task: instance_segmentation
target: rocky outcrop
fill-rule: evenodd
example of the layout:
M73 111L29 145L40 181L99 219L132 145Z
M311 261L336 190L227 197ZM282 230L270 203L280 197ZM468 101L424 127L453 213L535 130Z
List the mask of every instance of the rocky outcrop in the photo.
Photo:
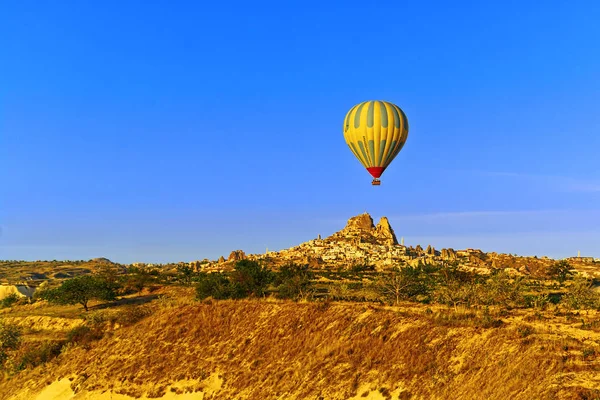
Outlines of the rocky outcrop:
M218 260L218 263L223 263L225 262L225 258L222 256L220 256Z
M449 249L442 249L441 252L441 256L443 260L447 260L449 261L456 260L457 258L456 252L451 248L447 248Z
M351 232L370 231L375 228L372 217L367 213L366 213L350 218L347 223L345 228L341 231Z
M246 259L246 255L244 251L240 250L236 250L231 252L227 260L228 261L238 261Z
M386 217L382 217L376 227L372 218L367 212L349 219L344 229L326 239L330 241L345 240L356 244L363 243L392 246L398 244L397 238Z
M390 246L399 244L394 232L387 218L388 217L381 217L380 221L375 228L376 232L376 236L385 244Z

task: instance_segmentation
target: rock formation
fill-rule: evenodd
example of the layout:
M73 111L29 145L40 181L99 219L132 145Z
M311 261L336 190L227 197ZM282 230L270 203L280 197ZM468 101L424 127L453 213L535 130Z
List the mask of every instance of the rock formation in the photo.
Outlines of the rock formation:
M386 217L382 217L376 227L372 218L367 212L349 219L345 227L340 231L327 238L329 241L342 240L347 240L355 244L366 243L392 246L398 244L397 238Z
M228 261L238 261L246 259L246 255L244 251L240 250L236 250L231 252L227 260Z
M448 260L453 261L451 260L456 260L457 258L456 252L451 248L447 248L449 249L442 249L441 252L441 256L443 260Z
M225 260L223 256L220 256L218 260L218 263L224 263L225 261Z
M370 231L375 228L372 217L367 213L366 213L350 218L347 223L343 231L353 232L360 231Z
M382 217L376 227L376 236L385 244L390 246L399 244L394 232L389 223L387 217Z

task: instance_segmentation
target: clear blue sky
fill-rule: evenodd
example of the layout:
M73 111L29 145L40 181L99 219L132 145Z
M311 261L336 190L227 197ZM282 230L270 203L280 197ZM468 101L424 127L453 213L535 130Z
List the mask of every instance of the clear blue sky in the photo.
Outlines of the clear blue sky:
M600 256L600 3L596 1L501 2L309 1L248 2L6 1L0 7L0 259L84 259L103 256L121 262L160 262L214 258L239 248L251 253L282 249L341 229L348 217L367 211L375 218L388 216L398 236L404 236L406 243L563 257L576 254ZM370 99L388 100L401 106L411 123L407 144L382 177L382 187L371 187L371 178L344 143L341 123L351 105Z

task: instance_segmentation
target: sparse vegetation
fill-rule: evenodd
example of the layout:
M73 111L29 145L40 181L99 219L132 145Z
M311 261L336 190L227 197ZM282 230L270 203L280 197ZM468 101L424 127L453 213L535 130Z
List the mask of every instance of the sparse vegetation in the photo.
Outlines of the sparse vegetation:
M0 308L7 308L12 306L19 301L19 296L15 293L11 293L0 301Z
M282 267L276 275L274 279L274 283L277 288L277 296L280 298L284 298L296 300L302 299L305 300L310 298L314 290L311 280L314 279L314 274L309 269L307 265L288 264Z
M103 300L107 301L114 300L116 296L114 286L99 277L88 275L82 276L66 280L57 288L48 289L38 294L41 298L53 303L60 304L79 304L84 307L85 311L88 311L88 304L90 300L95 299Z
M449 263L403 263L383 271L359 263L335 270L319 270L292 263L272 270L268 265L247 259L231 264L225 272L197 272L183 263L169 265L168 273L160 267L99 268L90 274L64 280L36 294L52 304L19 305L21 301L5 300L14 307L6 315L23 316L37 312L59 319L62 312L70 318L86 317L84 324L55 332L16 327L17 344L2 351L5 369L15 376L14 381L0 381L0 387L8 388L53 359L48 377L86 372L92 356L98 369L119 379L112 392L152 396L170 391L184 394L207 388L199 383L186 389L165 386L164 381L218 379L212 373L217 366L227 379L219 393L225 399L250 386L247 398L268 398L274 386L262 386L276 382L280 399L293 392L296 398L311 398L317 389L322 396L368 396L375 393L386 398L472 398L477 385L477 395L489 398L560 398L562 388L548 384L559 375L598 368L599 299L591 281L566 275L566 280L555 274L522 276L497 269L488 274L477 274L461 266L460 261ZM77 390L109 390L105 382L95 375L77 381ZM122 364L105 361L104 353L133 361ZM376 371L380 378L368 388L363 383ZM412 380L412 375L437 384L428 386ZM287 384L300 379L310 383L300 388ZM67 304L76 304L92 311L86 314ZM150 354L162 354L160 368ZM565 333L571 330L582 332L578 337ZM310 373L321 370L319 381ZM586 395L592 392L584 388L575 388ZM311 300L297 304L287 300ZM146 366L134 370L132 364ZM135 382L151 382L142 387ZM112 303L97 305L97 300ZM124 297L114 302L116 294Z
M10 352L16 350L19 346L21 342L22 334L21 329L17 326L12 324L8 324L4 321L0 319L0 367L3 367L9 356Z
M396 305L402 300L419 299L417 300L429 299L432 281L426 270L423 266L414 267L408 266L404 266L406 267L394 269L380 278L379 285L380 290L385 299Z
M549 277L558 280L561 285L568 279L573 276L573 267L565 260L561 260L552 264L549 268L547 273Z

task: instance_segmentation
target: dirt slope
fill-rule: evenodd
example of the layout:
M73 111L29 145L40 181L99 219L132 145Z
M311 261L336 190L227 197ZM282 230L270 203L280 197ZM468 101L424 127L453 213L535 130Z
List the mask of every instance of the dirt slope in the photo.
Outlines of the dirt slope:
M77 399L142 398L295 399L450 399L565 399L588 398L600 395L600 364L595 357L599 353L600 333L593 330L582 330L564 323L564 317L548 316L525 322L522 315L492 317L447 313L424 306L391 308L354 304L330 304L254 301L222 301L161 307L152 315L134 325L114 330L89 348L75 347L63 353L55 361L33 370L23 372L0 385L0 399L29 399L42 398ZM582 335L568 334L568 328Z

